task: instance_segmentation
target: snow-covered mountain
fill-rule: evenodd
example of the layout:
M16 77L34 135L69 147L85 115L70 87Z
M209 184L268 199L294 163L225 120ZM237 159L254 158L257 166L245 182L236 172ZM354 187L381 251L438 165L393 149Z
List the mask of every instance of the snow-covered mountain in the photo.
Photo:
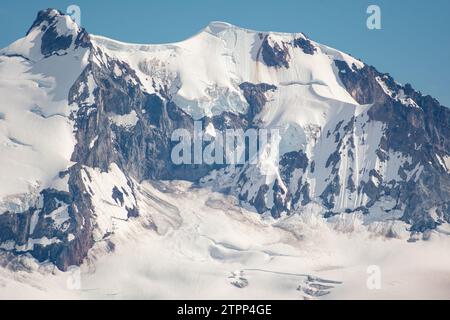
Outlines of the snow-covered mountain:
M178 43L159 45L128 44L89 34L61 12L50 10L41 11L26 36L0 51L0 246L5 251L17 254L29 253L39 261L52 261L63 271L72 265L80 265L95 245L104 243L109 249L115 245L111 237L122 225L143 217L149 229L156 231L180 226L180 219L158 216L158 201L146 188L147 181L178 180L190 181L194 187L221 193L236 200L240 208L277 219L289 215L300 214L307 208L314 208L330 221L338 216L359 214L365 224L387 222L381 233L387 237L397 237L399 232L391 221L402 221L415 239L450 221L450 111L430 96L424 96L409 85L400 85L388 75L344 53L313 41L301 33L256 32L221 22L213 22L195 36ZM183 128L193 132L195 121L201 121L203 127L214 133L230 129L278 129L281 135L279 163L264 161L239 165L214 164L176 165L171 158L173 130Z

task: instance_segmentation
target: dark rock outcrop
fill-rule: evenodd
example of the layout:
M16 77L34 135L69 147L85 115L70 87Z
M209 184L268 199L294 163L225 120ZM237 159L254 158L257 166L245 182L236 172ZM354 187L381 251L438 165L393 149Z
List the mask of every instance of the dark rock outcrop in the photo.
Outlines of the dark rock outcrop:
M264 62L267 66L272 67L281 68L279 67L289 68L289 58L290 58L288 49L288 45L286 43L282 43L274 42L272 45L269 40L270 35L266 35L263 41L261 49L262 51L262 57Z
M417 165L424 167L421 173L414 181L397 182L395 186L387 186L377 187L371 181L362 186L369 195L373 203L386 193L396 194L400 202L405 204L403 220L412 225L412 230L422 232L436 227L436 221L431 218L430 211L438 211L443 218L448 216L448 199L450 199L450 174L445 169L437 158L448 155L450 150L450 109L440 105L438 101L415 90L409 84L402 86L394 81L391 76L378 72L374 67L368 66L358 70L354 64L351 68L343 61L335 61L341 81L355 100L362 104L373 104L368 113L371 121L378 121L384 123L386 127L380 148L377 152L377 156L382 159L390 151L395 151L412 158L412 162L407 169L413 168ZM390 94L385 93L379 81L382 82Z
M301 48L304 53L306 54L313 55L317 50L314 45L313 45L309 39L303 38L299 37L301 38L294 39L293 45L297 48Z

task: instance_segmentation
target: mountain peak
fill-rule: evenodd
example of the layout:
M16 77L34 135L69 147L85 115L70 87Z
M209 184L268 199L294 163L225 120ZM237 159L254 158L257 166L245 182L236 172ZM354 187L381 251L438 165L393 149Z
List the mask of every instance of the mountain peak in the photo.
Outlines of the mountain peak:
M31 60L40 60L42 56L47 57L54 54L62 54L70 48L89 47L89 36L86 31L82 28L69 16L56 9L46 9L39 12L35 20L24 38L18 40L0 52L4 54L8 54L19 55Z
M51 24L55 22L55 20L61 18L65 16L62 12L56 9L49 8L44 10L39 11L35 20L30 28L25 35L29 35L34 29L40 27L42 28L44 24L50 25Z

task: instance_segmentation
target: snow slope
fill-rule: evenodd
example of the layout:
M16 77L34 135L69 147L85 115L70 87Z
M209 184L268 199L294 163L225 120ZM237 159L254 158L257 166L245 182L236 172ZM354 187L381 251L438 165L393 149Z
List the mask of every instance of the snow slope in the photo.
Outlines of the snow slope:
M68 103L69 90L88 63L89 51L85 48L76 48L75 39L82 29L68 16L63 16L56 10L50 10L38 26L33 25L25 37L0 50L0 94L3 100L0 106L0 164L2 180L0 187L0 214L6 211L19 212L27 209L30 204L29 193L36 194L48 187L68 191L67 181L61 179L59 173L65 171L72 164L70 160L75 146L73 122L69 118L73 110ZM71 41L65 50L45 51L45 30L54 27L56 40L65 37L70 37Z
M117 230L109 240L115 244L113 252L107 242L99 242L92 250L89 257L80 269L72 269L65 273L58 272L50 265L38 265L28 258L23 258L27 267L14 272L14 281L10 270L0 268L0 298L125 299L227 299L401 299L407 298L448 299L450 256L444 253L450 241L444 230L433 232L429 241L411 244L405 241L408 235L403 224L397 223L398 238L386 239L377 231L354 216L342 216L332 223L325 221L313 206L302 214L275 220L270 218L263 220L257 214L246 211L235 204L233 198L204 189L192 188L190 183L173 181L169 183L143 183L140 187L140 206L146 214L132 222L118 222ZM368 267L377 265L381 271L381 289L371 289L366 286L369 278ZM327 289L315 290L317 284L326 285ZM321 297L321 291L330 292Z
M2 117L0 121L0 151L2 155L0 162L2 181L0 185L0 199L7 197L12 198L16 196L54 186L58 189L67 190L67 183L60 182L59 172L64 171L71 165L71 157L76 142L73 133L73 123L69 118L71 111L68 101L69 90L87 63L88 52L84 50L79 50L62 57L56 56L31 63L22 57L12 57L0 56L0 93L3 100L0 106ZM6 211L3 206L1 212Z

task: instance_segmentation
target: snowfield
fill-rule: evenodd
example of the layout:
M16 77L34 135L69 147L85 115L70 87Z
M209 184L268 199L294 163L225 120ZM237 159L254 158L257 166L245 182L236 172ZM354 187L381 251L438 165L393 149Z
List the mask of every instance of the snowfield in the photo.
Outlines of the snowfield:
M79 299L316 299L404 299L450 299L450 262L448 230L440 229L431 234L429 240L409 243L405 225L395 221L366 224L356 215L344 215L331 222L325 222L314 205L305 208L303 213L275 220L249 212L237 206L234 199L188 183L175 181L164 183L144 183L139 186L139 203L145 214L131 222L117 220L115 229L108 241L99 241L91 251L89 257L80 269L74 268L63 274L50 264L39 265L31 258L23 257L13 260L0 269L0 298ZM371 281L371 266L380 267L380 289L369 289L366 283ZM396 229L396 238L386 238L382 235L388 229Z

